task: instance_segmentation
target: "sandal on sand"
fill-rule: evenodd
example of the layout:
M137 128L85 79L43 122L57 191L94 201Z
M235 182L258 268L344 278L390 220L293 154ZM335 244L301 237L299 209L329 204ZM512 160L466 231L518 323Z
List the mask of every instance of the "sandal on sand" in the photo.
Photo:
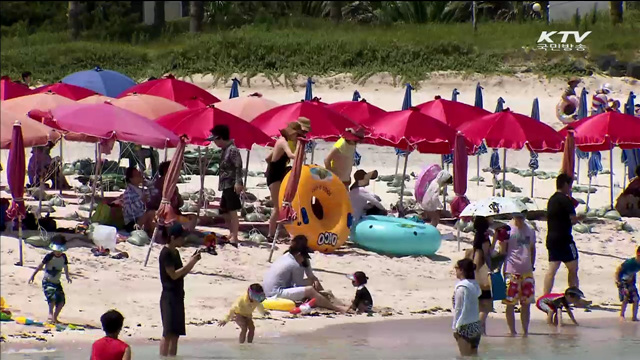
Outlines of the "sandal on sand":
M111 256L112 259L122 259L129 258L129 254L126 252L121 252L115 255Z
M97 257L98 256L108 256L110 252L110 250L108 249L106 249L100 246L101 247L93 248L91 250L92 254Z
M229 245L234 246L232 247L238 248L238 245L240 245L236 242L232 242L227 239L222 239L218 241L218 243L220 246Z

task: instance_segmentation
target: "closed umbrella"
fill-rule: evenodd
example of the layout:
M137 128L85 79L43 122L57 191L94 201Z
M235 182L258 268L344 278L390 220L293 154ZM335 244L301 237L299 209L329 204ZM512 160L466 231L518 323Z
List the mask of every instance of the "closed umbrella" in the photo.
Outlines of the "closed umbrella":
M478 187L480 183L480 156L488 152L486 146L483 142L477 149L476 155L477 171L476 177L477 181ZM475 99L474 103L474 107L484 110L483 105L483 96L482 92L483 88L478 81L476 86ZM487 110L487 114L489 113Z
M3 77L0 81L0 98L2 101L20 97L33 94L35 92L25 85L14 82L7 78Z
M359 92L357 91L359 90L355 90L353 94L352 101L359 101L361 98L361 96Z
M176 221L177 215L171 205L171 200L174 196L177 183L182 168L186 139L182 137L173 156L165 177L162 192L162 200L156 214L156 227L153 234L145 260L144 266L147 265L150 254L153 244L157 239L160 234L159 228L171 224Z
M49 141L56 142L60 137L60 133L54 129L31 119L23 114L17 114L7 111L2 107L0 114L0 149L10 149L13 141L13 133L16 121L20 123L21 140L24 147L45 146Z
M23 140L21 122L16 121L11 132L11 136L12 140L9 152L7 175L7 180L10 190L12 198L11 204L6 212L7 217L11 220L17 220L19 243L19 261L16 265L23 266L22 235L22 221L25 217L26 213L23 196L24 195L25 177L26 168L25 163L25 146ZM28 118L26 121L30 121Z
M153 95L165 98L176 102L189 108L194 108L203 107L221 101L207 91L193 84L176 79L173 75L168 75L163 78L144 82L124 90L114 96L123 97L134 92L141 94Z
M62 79L62 83L73 85L89 89L99 94L115 97L127 89L132 87L136 84L134 80L118 72L111 70L105 70L99 67L96 67L91 70L82 71L71 74Z
M588 111L588 102L587 98L588 92L584 87L581 92L578 111L578 120L585 118L589 116ZM577 158L576 163L577 167L576 176L576 183L579 183L580 171L580 160L585 160L589 158L589 154L580 150L579 148L576 148L576 156ZM600 112L599 109L596 113Z
M235 98L239 97L239 90L240 80L236 79L238 78L233 78L235 79L232 79L232 84L230 92L229 99Z
M467 190L468 153L465 140L461 133L457 133L455 141L454 151L453 182L455 197L451 204L452 213L456 218L460 214L469 203L469 201L465 194ZM458 247L460 247L460 236L458 236Z
M564 146L563 158L561 168L561 172L567 175L572 178L574 178L575 158L575 149L576 151L575 142L575 133L573 129L566 132L566 138Z
M280 129L284 128L291 122L297 121L298 117L305 117L309 119L311 123L311 131L307 136L308 139L322 139L326 141L337 141L342 135L347 128L357 128L356 124L348 118L328 108L317 101L313 100L311 101L303 101L279 106L263 113L254 119L251 124L262 130L266 134L271 137L280 136Z
M132 93L124 97L114 99L109 102L115 106L127 110L149 119L156 119L162 116L187 109L185 106L168 99L156 96L143 94Z
M313 99L312 85L315 84L311 77L308 77L306 84L305 95L304 99L305 101L309 101Z
M640 149L630 149L628 150L623 150L623 158L628 171L628 180L630 181L635 175L635 170L637 166L640 166ZM636 96L633 92L630 91L628 99L625 105L625 114L635 116L635 109L634 100ZM623 187L626 187L626 183L627 177L624 177L625 181Z
M442 155L442 165L446 164L448 170L448 165L452 163L453 163L453 158L454 160L453 154L444 154L446 155ZM457 102L457 96L460 94L458 90L454 88L453 92L452 93L452 97L451 101L456 102ZM436 97L439 98L439 97L440 96ZM445 205L446 207L446 202Z
M405 84L405 88L406 87L401 110L409 110L412 106L412 102L411 91L414 89L410 83ZM395 152L397 156L395 175L397 176L399 167L400 159L401 156L405 156L405 163L409 153L400 149L395 148ZM404 178L403 181L404 183Z
M265 98L259 93L255 93L248 96L238 97L222 101L215 103L215 107L238 117L248 122L252 121L259 115L280 105L279 103Z
M33 90L37 93L42 93L51 92L70 99L75 101L83 99L98 94L94 91L86 88L64 83L59 82L54 84L42 86Z
M457 98L460 93L457 88L454 88L452 92L452 101L457 102L458 100Z
M493 148L490 161L490 167L494 170L494 163L500 164L499 152L497 148ZM494 113L503 111L505 102L503 98L499 97L497 101L496 107ZM503 183L506 176L506 161L505 159L504 169L500 169L500 166L498 165L497 169L503 171ZM496 176L496 172L491 171L494 175L494 180ZM506 158L506 149L504 149L504 155ZM495 192L495 185L494 190ZM504 188L503 191L504 193Z
M534 187L535 171L539 168L538 155L535 151L530 150L530 160L528 166L532 173L531 180L531 199L535 198L534 197ZM540 117L539 104L538 98L535 98L533 102L532 107L531 118L535 120L540 121Z
M292 222L296 220L296 212L291 203L296 195L302 167L304 163L304 159L305 155L304 151L306 139L302 138L298 138L294 162L292 166L291 173L287 182L279 214L278 224L274 238L274 239L278 239L278 234L284 224ZM271 262L276 241L273 240L268 260L268 262ZM274 205L278 206L276 198L276 204Z

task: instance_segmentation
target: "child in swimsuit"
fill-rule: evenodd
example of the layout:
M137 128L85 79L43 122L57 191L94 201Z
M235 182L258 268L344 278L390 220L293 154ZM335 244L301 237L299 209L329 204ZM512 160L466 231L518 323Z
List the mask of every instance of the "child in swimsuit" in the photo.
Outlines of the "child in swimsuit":
M631 303L633 307L632 321L638 321L639 294L636 285L636 273L640 271L640 247L638 247L636 251L636 256L625 260L617 269L615 275L615 281L618 288L620 302L622 302L620 314L621 319L625 319L625 313L627 305Z
M579 302L584 296L583 292L576 287L569 287L564 294L551 293L541 296L536 303L536 307L547 314L547 325L563 326L562 319L562 309L565 308L570 318L577 327L578 324L569 305Z

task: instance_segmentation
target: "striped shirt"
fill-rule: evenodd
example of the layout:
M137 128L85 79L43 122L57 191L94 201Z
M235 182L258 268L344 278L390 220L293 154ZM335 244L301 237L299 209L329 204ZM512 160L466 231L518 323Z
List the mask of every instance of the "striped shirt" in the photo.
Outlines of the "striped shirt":
M145 204L142 198L143 194L143 190L132 184L128 184L126 189L123 195L123 215L125 224L128 224L133 221L134 222L144 214L146 210Z

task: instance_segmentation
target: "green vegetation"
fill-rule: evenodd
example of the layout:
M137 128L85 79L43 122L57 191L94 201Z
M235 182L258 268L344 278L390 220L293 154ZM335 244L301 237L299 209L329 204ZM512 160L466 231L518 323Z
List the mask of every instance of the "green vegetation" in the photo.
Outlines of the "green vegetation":
M200 73L226 77L234 73L246 73L249 78L261 72L275 79L284 73L285 78L298 74L317 76L351 72L360 81L377 72L386 72L404 77L402 81L422 80L432 71L476 72L485 74L527 71L552 76L593 72L592 61L599 55L614 54L620 59L639 59L640 46L636 36L640 31L640 11L625 11L624 23L613 26L605 14L586 14L566 23L548 25L540 20L500 22L487 20L479 22L476 34L469 22L457 23L441 18L431 21L432 13L398 7L383 17L380 10L372 10L370 20L333 22L323 17L288 16L279 18L263 9L250 16L251 25L243 25L247 18L219 15L223 10L230 15L232 10L211 7L230 2L210 2L205 9L205 30L199 34L187 34L189 18L166 24L161 33L154 33L152 28L137 23L129 26L125 37L111 22L102 21L104 31L100 32L86 19L80 41L71 41L66 30L50 25L6 24L3 19L0 65L2 74L17 78L22 71L31 70L36 79L45 82L54 82L73 72L99 66L121 72L139 80L169 72L179 76ZM588 51L556 52L536 50L536 41L543 30L564 30L593 31L585 41ZM518 19L518 14L501 11L501 19ZM324 15L329 8L306 9ZM342 8L344 18L353 19L352 13ZM358 19L366 17L360 11ZM272 11L283 11L273 6Z

